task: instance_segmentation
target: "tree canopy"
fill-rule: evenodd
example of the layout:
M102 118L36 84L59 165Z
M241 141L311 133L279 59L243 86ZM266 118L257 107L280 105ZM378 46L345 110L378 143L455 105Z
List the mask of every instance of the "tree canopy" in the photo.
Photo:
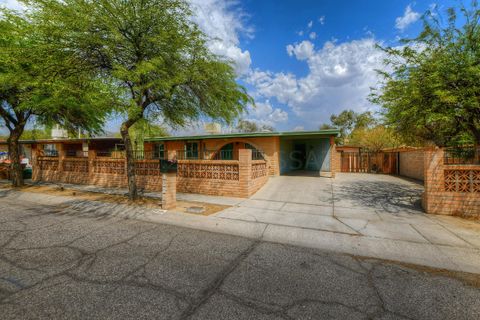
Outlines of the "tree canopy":
M266 124L260 125L255 122L247 120L239 120L235 129L239 132L245 133L249 133L267 131L273 132L276 129L272 126Z
M323 129L327 129L338 128L340 131L340 135L337 139L337 143L343 144L348 143L351 135L354 130L359 129L371 127L377 123L377 121L374 117L371 112L367 111L368 112L358 113L352 110L345 110L338 114L339 115L332 114L330 118L331 124L323 124L318 128Z
M470 10L462 6L459 10L452 8L448 9L445 24L438 13L428 12L423 17L424 25L423 30L417 38L404 40L404 46L394 48L390 47L382 48L388 55L386 70L379 72L384 78L384 84L372 92L372 101L383 106L386 122L406 139L412 142L419 139L432 142L439 146L460 143L473 142L480 143L480 12L477 2L473 1ZM459 13L463 16L460 22L456 17Z
M4 9L0 9L0 121L9 131L8 141L9 155L12 161L12 180L14 185L19 186L23 184L19 156L19 146L18 141L24 132L26 125L33 120L39 123L48 124L55 123L71 130L81 129L93 133L100 132L108 109L112 103L111 96L103 82L82 67L82 62L69 52L56 50L52 45L51 39L44 29L33 25L29 14L22 14Z
M101 77L121 90L122 101L116 104L116 109L127 117L119 128L125 145L127 157L127 172L131 199L137 198L133 154L129 130L137 121L144 119L161 119L171 126L185 126L189 121L205 117L227 122L231 122L243 112L247 104L253 102L244 89L236 81L236 76L232 63L211 53L207 45L207 38L193 21L189 4L184 0L98 0L94 1L76 0L30 0L35 19L37 24L48 31L57 46L62 50L75 53L76 57L84 62L89 69L94 71Z

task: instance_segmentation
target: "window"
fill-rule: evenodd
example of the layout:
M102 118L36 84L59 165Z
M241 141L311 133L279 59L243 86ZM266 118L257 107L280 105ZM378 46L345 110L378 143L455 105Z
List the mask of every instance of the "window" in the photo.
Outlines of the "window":
M156 159L165 159L165 146L163 143L159 143L154 145L153 158Z
M254 146L248 143L245 143L245 148L248 149L252 150L252 160L264 160L263 152L262 152L254 147Z
M58 152L55 144L47 144L43 146L44 154L45 156L54 157L58 157Z
M185 153L186 159L198 159L198 142L186 142L185 147Z
M221 148L218 155L217 154L218 160L233 160L233 153L234 147L233 143L229 143Z

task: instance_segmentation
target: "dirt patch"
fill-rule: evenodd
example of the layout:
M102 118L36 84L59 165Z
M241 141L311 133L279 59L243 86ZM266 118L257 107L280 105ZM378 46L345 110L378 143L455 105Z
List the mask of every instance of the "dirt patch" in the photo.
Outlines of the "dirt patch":
M159 199L147 197L141 197L134 201L130 201L126 195L115 195L100 193L74 190L62 187L50 186L23 186L25 187L14 189L20 191L46 194L50 195L75 197L84 200L97 201L139 206L155 209L161 208L161 200ZM213 204L201 202L189 201L177 201L177 206L174 211L192 214L187 212L188 207L202 207L206 210L200 214L194 214L199 215L207 216L229 208L231 206Z

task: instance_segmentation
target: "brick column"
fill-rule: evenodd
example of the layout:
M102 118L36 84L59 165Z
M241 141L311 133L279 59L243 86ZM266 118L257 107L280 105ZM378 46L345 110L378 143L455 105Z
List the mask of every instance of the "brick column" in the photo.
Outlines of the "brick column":
M239 149L239 189L240 187L239 193L244 197L250 197L250 189L252 169L252 150L248 149Z
M64 146L62 143L58 143L57 142L56 147L58 154L58 169L56 173L57 176L53 179L55 180L53 181L64 182L63 167L63 163L66 156L65 153Z
M432 194L432 193L444 191L444 151L441 149L434 149L432 150L425 150L424 161L424 192L423 199L422 203L423 207L427 213L433 213L433 205L432 200L436 195Z
M95 174L94 170L96 154L94 150L90 150L89 148L88 153L88 184L92 185L95 184Z
M337 166L337 155L335 141L333 136L330 136L330 167L331 177L335 179L335 175L338 169Z
M167 173L162 173L162 199L161 203L162 205L162 209L168 210L176 208L176 172L169 172Z
M39 145L37 144L33 144L35 145L32 145L32 170L32 181L36 181L36 182L40 180L40 173L38 160L39 152Z

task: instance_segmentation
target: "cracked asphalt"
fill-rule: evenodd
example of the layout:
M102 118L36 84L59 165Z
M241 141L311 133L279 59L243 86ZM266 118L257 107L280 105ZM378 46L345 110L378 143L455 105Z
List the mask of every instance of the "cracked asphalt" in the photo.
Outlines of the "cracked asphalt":
M480 280L477 276L453 273L377 260L257 241L249 239L127 219L114 218L72 206L50 206L0 199L0 318L5 319L83 319L88 318L111 319L480 319Z

